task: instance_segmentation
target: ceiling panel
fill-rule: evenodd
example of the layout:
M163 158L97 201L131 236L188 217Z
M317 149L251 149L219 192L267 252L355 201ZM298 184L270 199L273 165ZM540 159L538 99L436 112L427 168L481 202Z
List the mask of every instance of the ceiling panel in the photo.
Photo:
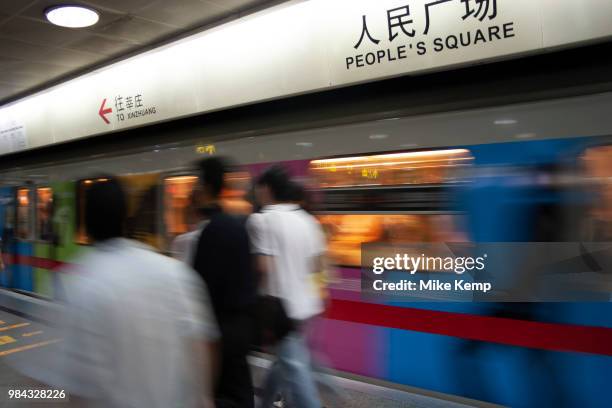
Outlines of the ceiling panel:
M22 60L38 61L44 60L44 54L48 53L49 48L41 45L36 45L13 39L0 37L0 56L6 57L10 57Z
M64 48L51 48L43 56L45 60L55 65L77 68L89 65L100 61L105 57L98 53L88 52L75 50Z
M67 72L67 68L65 67L55 65L46 63L24 62L20 62L15 65L15 71L25 74L35 76L46 77L60 75Z
M123 13L132 13L136 12L140 9L153 3L160 2L160 0L154 1L156 0L87 0L82 3L92 6L94 9L111 10L117 11Z
M226 10L213 3L210 3L199 0L177 0L175 1L166 1L152 4L139 11L139 15L145 18L158 22L179 26L187 27L209 21L222 16Z
M257 1L249 0L201 0L208 3L212 3L224 9L229 10L233 10L240 9L246 7L253 7L259 4L265 4L266 2L262 0Z
M30 86L38 81L50 78L50 74L45 77L44 75L32 75L16 71L10 72L1 72L2 80L6 83L14 85L14 86L24 88Z
M149 46L239 13L273 4L279 4L282 0L79 0L67 2L52 0L0 0L0 81L0 105L23 94L38 89L62 78L95 68L108 61L136 52ZM57 27L47 22L44 13L46 8L63 3L87 5L97 10L101 19L95 26L84 29L72 29Z
M0 33L0 38L9 38L39 45L50 46L60 46L68 42L73 41L77 38L82 38L86 36L88 32L77 30L58 27L42 22L20 17L16 17L7 21L1 26Z
M131 43L123 40L110 38L98 35L91 34L82 40L70 44L69 49L101 54L107 56L115 56L120 53L126 52L138 46L138 44Z
M28 88L25 87L19 87L12 83L8 83L4 82L0 79L0 94L10 94L20 92Z
M36 0L0 0L0 13L9 15L13 15L23 10L31 5L31 4L36 3Z
M128 15L126 15L121 18L105 26L101 26L92 30L99 33L118 38L126 39L135 42L142 43L146 43L159 38L170 34L176 31L176 27L163 24Z
M2 67L5 66L11 65L21 61L21 60L9 57L5 57L1 55L0 56L0 72L2 72ZM1 48L1 43L0 45L0 50Z

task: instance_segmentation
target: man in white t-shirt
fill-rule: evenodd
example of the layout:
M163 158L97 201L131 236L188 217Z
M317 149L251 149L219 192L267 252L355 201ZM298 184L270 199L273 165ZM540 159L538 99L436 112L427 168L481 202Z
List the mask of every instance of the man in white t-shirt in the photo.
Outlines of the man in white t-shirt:
M323 312L323 304L311 275L322 270L322 260L325 250L325 241L323 233L316 219L292 202L292 185L289 177L282 167L276 166L267 170L258 180L256 188L257 199L263 207L261 213L253 214L247 222L253 251L257 256L257 263L261 278L263 292L281 299L288 317L293 320L294 329L277 344L277 360L272 367L265 384L261 407L270 407L279 391L288 392L288 396L293 405L299 408L320 408L321 404L311 371L310 356L302 329L309 319Z
M190 194L189 198L189 202L186 209L186 216L189 226L189 231L180 235L176 236L171 245L170 250L172 257L184 262L189 265L193 265L194 256L199 238L202 231L208 222L201 213L200 206L200 189L197 185Z
M62 327L63 340L56 355L57 359L47 379L41 371L31 376L65 391L74 399L84 399L87 405L106 407L201 407L212 406L210 355L208 351L211 344L219 339L219 331L208 301L208 294L204 284L195 272L183 263L157 253L143 244L124 238L126 213L126 199L119 182L109 177L103 177L86 191L85 216L86 230L94 242L93 247L70 267L66 288L67 305Z

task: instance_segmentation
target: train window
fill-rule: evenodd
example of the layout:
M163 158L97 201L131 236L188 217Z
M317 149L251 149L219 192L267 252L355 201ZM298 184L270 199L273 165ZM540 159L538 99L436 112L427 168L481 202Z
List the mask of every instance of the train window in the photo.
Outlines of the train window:
M453 194L449 191L463 180L463 169L472 164L473 159L469 151L464 149L441 150L409 152L317 160L310 162L310 171L318 191L317 216L327 235L329 246L329 255L335 264L359 267L361 263L361 243L379 243L400 244L438 242L464 242L467 236L463 233L461 215L454 213Z
M164 181L164 218L166 229L166 237L169 243L178 235L188 232L193 224L189 211L189 207L192 193L195 186L198 180L198 176L188 175L167 177ZM220 203L224 211L231 214L240 215L248 215L252 210L252 206L246 199L247 192L250 186L251 180L249 173L244 171L234 171L226 174L225 187L221 194Z
M587 222L585 229L586 239L596 241L609 241L612 237L612 162L610 158L612 154L612 146L610 145L592 147L586 150L582 157L583 167L585 172L584 176L588 182L587 185L593 195L598 198L594 201L586 218Z
M158 231L158 212L159 176L156 172L144 174L117 176L117 179L122 186L126 197L127 215L125 232L127 237L141 241L157 249L161 249L161 241ZM109 181L105 178L84 179L77 183L77 192L76 243L85 245L90 244L91 240L87 233L85 226L85 198L87 190L96 183Z
M322 214L317 216L324 230L328 240L328 253L334 264L358 267L361 263L361 243L407 244L414 243L445 242L466 242L466 237L461 228L462 221L460 215L451 214Z
M127 223L127 236L131 238L142 242L154 248L161 249L163 245L161 234L159 232L159 199L160 191L159 174L155 173L146 173L142 174L125 175L117 177L126 192L128 216Z
M321 188L345 187L440 184L454 182L460 177L460 169L472 163L472 157L469 151L465 149L450 149L446 150L422 151L327 159L310 161L310 170Z
M36 229L37 239L43 241L53 241L53 190L49 187L40 187L36 189L36 221L37 227Z
M169 177L164 180L164 218L166 229L167 238L169 242L176 236L189 231L190 222L188 212L190 196L198 180L197 176L188 175L178 176Z
M31 205L30 188L19 188L17 191L17 238L26 240L31 238L32 221L31 218Z
M221 193L221 205L226 213L237 215L249 215L252 211L252 205L246 200L247 193L251 185L251 178L249 173L245 171L234 171L226 173L225 184L226 186Z
M91 240L87 234L85 227L85 194L88 188L96 182L104 181L107 179L85 179L78 182L77 181L76 217L76 229L75 240L77 244L86 245L90 244Z
M86 233L85 224L85 194L89 186L93 184L94 180L88 179L77 182L77 196L76 209L77 215L76 230L75 239L78 244L85 245L90 244L90 240Z

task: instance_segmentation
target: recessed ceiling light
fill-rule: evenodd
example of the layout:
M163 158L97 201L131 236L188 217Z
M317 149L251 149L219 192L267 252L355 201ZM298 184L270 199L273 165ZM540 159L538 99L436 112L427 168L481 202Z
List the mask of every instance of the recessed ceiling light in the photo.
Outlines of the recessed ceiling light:
M99 19L99 14L94 10L83 6L73 5L60 5L58 6L51 7L45 10L45 15L48 21L55 25L70 28L79 28L91 26L97 23Z
M296 145L302 147L312 147L313 145L313 143L309 142L297 142Z
M369 136L369 139L374 140L382 140L388 138L388 135L384 134L373 134Z

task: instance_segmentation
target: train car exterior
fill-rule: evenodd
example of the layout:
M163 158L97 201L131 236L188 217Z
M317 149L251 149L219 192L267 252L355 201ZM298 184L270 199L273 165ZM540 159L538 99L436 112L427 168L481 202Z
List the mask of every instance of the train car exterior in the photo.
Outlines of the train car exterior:
M495 316L491 305L474 303L422 302L371 303L360 298L360 266L339 258L336 279L330 283L331 306L325 318L317 320L312 338L316 349L338 370L416 387L512 406L532 407L570 405L601 407L612 405L612 398L607 391L612 373L610 346L596 345L597 339L610 338L612 303L583 304L579 303L541 304L529 321ZM11 223L16 225L15 237L2 245L8 265L2 276L2 285L52 298L61 299L62 279L70 279L60 272L87 241L80 229L79 190L95 179L56 180L37 185L9 187L1 189L3 226L9 235ZM168 194L186 195L189 189L176 186L195 181L189 169L178 173L173 170L167 173L146 173L121 176L131 196L131 212L135 221L134 236L161 250L166 248L169 233L180 233L180 227L168 225L172 203ZM576 161L589 146L610 143L607 137L586 137L470 145L455 145L445 150L469 152L469 168L474 169L496 166L529 166ZM413 211L367 211L319 208L321 221L330 216L355 216L368 221L376 216L399 217L399 224L439 215L442 223L449 221L448 214L462 214L466 208L456 201L455 208ZM317 160L309 159L241 163L252 179L271 163L280 162L287 166L296 177L308 183L321 194L326 194L313 172ZM374 166L356 176L366 181L378 177ZM456 230L461 240L473 234L466 223ZM527 341L517 333L529 329L538 336ZM52 215L43 204L45 192L52 201ZM417 222L410 233L424 233L425 224ZM51 222L53 233L44 237L45 222ZM425 152L445 152L444 148L434 148ZM438 175L426 173L427 180ZM367 221L364 228L374 229ZM129 158L137 162L139 154ZM146 209L138 203L150 203ZM404 154L416 153L405 149ZM566 340L575 335L574 342Z

